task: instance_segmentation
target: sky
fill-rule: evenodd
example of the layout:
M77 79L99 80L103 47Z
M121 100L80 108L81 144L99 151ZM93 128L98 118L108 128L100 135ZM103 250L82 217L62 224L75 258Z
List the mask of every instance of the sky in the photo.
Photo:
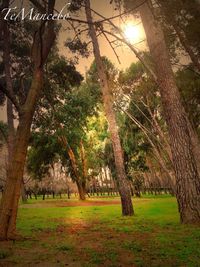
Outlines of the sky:
M120 65L112 49L109 45L104 36L98 38L99 41L100 49L102 56L107 56L115 64L118 69L124 69L128 67L131 63L136 61L136 58L131 50L125 46L119 47L116 50L117 53L121 62ZM109 3L109 0L91 0L91 7L103 16L107 18L112 17L119 14L119 10L115 10L115 5ZM71 32L66 30L62 30L60 36L59 41L59 45L61 53L66 57L68 52L63 44L66 40L66 39L71 37ZM88 59L84 58L79 58L79 65L78 63L77 68L83 75L90 66L93 60L93 54ZM145 39L145 35L144 30L141 23L138 27L140 34L140 40L135 41L138 42ZM126 23L138 24L138 20L136 21L133 16L126 18ZM118 27L122 27L122 23L121 19L117 18L117 19L112 20ZM145 49L146 45L145 41L135 46L140 49ZM78 17L84 20L85 18L84 12L81 12ZM59 1L59 5L58 10L61 10L64 1ZM99 19L100 17L93 15L95 20ZM84 35L80 38L83 40L86 40ZM90 48L92 47L90 43Z
M116 52L119 57L121 63L119 63L112 49L109 44L104 37L99 37L99 43L100 47L101 55L109 58L115 65L119 70L129 67L131 63L136 61L136 58L131 50L124 45L116 48ZM110 4L110 0L91 0L91 7L100 14L105 17L112 17L119 14L119 10L115 10L114 4ZM64 45L66 40L73 37L72 32L67 29L68 23L64 21L59 21L62 23L62 27L58 37L58 45L60 54L69 59L74 57ZM139 33L139 37L137 38L136 43L145 39L145 36L143 28L140 22L133 17L124 18L123 24L120 18L112 20L118 27L124 27L124 25L129 24L137 25L137 29ZM85 75L85 73L89 68L91 64L94 59L92 52L89 58L85 58L79 57L79 61L76 67L79 72L83 75ZM13 6L20 7L22 2L22 7L28 8L25 11L29 10L27 4L30 2L27 0L23 1L15 0ZM68 1L62 0L56 0L56 10L59 11L63 8ZM146 49L146 41L136 44L132 39L134 46L140 50ZM6 121L5 105L4 107L0 107L0 120ZM79 13L74 15L70 14L71 17L77 17L81 19L85 20L85 16L84 12ZM87 36L83 34L81 37L82 40L88 42L89 40ZM95 20L100 18L98 16L94 15ZM80 25L80 29L84 26ZM91 43L89 48L92 48Z

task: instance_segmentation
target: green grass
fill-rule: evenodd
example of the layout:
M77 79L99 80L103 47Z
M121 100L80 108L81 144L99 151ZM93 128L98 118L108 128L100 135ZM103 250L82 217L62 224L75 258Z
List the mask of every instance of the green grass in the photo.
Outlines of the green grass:
M200 227L180 224L175 198L167 196L162 196L152 197L146 196L140 199L134 199L135 216L131 217L122 217L120 205L72 207L55 207L55 203L71 202L76 200L57 199L57 200L48 199L44 201L40 200L31 200L28 204L20 206L17 226L18 230L22 235L27 237L27 239L13 243L3 243L3 247L0 251L0 260L7 266L6 264L25 266L41 264L52 266L65 266L90 267L99 266L118 267L116 266L165 267L177 266L184 267L200 267ZM97 199L92 199L88 202L97 201ZM104 198L108 202L111 198ZM48 206L50 202L52 206Z

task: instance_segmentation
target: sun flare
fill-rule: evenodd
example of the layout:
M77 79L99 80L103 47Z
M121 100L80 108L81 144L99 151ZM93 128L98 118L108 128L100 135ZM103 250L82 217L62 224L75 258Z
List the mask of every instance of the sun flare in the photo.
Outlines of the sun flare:
M139 26L137 24L136 26L132 24L128 24L124 26L124 35L127 40L132 43L132 42L136 42L140 40L141 38L141 30Z

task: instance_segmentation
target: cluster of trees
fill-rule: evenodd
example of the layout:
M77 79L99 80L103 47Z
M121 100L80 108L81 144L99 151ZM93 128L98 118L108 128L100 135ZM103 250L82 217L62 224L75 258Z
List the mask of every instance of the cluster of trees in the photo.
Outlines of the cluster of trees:
M147 0L123 1L110 1L119 11L119 16L107 18L91 8L89 0L74 0L69 8L72 16L68 18L69 29L74 30L74 37L66 42L66 53L74 53L76 60L80 55L87 57L90 52L87 47L92 44L94 60L84 79L76 69L73 61L59 54L56 37L61 25L56 24L54 20L31 22L13 22L4 20L2 11L0 17L0 43L3 59L0 65L0 100L2 105L7 98L7 125L0 124L1 136L8 148L8 163L6 169L5 185L0 208L0 239L13 239L16 235L16 222L19 198L23 184L24 169L30 178L41 183L51 176L51 171L58 163L65 175L71 179L77 186L80 199L84 200L93 181L104 173L112 178L120 194L123 215L133 215L134 211L131 196L133 187L139 196L142 187L151 189L160 188L168 189L177 197L181 223L200 223L200 148L199 141L200 95L199 30L198 23L200 6L198 2L182 1ZM116 25L115 20L128 14L140 18L145 30L149 51L138 51L133 44L126 39L122 30ZM127 46L139 60L124 71L118 71L111 61L101 55L98 36L103 35L117 57L117 47L121 45ZM30 4L35 6L40 13L54 13L56 0L44 1L30 0ZM85 11L86 21L78 19L73 14ZM9 6L9 0L3 0L0 11ZM181 65L182 59L186 54L189 59L186 65ZM14 126L14 120L19 122L16 130ZM120 12L122 4L125 13Z

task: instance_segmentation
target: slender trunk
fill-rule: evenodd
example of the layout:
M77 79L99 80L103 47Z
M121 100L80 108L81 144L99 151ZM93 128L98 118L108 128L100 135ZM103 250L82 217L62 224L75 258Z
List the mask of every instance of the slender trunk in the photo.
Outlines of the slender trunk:
M160 138L160 140L162 140L164 144L164 147L170 161L172 162L172 157L170 145L168 141L168 139L163 131L160 126L157 120L155 115L152 112L149 105L146 105L148 111L151 117L152 121L152 122L157 133Z
M27 202L27 197L25 187L24 180L22 181L21 190L22 202L25 203Z
M40 93L42 89L43 73L43 67L49 53L56 37L54 31L54 21L50 19L46 24L42 23L37 31L34 36L32 47L32 56L31 58L34 66L34 70L33 75L31 86L28 93L25 104L19 108L19 124L16 132L15 139L15 143L13 147L12 160L9 164L8 168L7 177L4 193L2 197L0 208L0 239L15 239L16 235L16 221L18 208L18 204L20 196L22 179L30 134L30 130L35 109ZM54 9L55 0L50 0L52 1L48 1L48 14L52 14ZM11 92L9 92L11 96L13 96ZM6 38L6 34L4 37Z
M84 190L86 194L86 183L88 179L87 161L86 156L86 155L84 147L83 142L81 139L80 146L80 153L82 164L82 184L83 184L85 188Z
M164 35L160 26L154 17L150 8L151 2L143 4L140 8L140 12L145 30L150 51L155 63L155 69L158 81L164 113L168 128L169 134L174 167L176 178L176 194L179 208L181 223L200 223L200 180L198 174L197 167L192 147L192 143L189 132L188 125L188 119L183 107L178 89L175 82L174 75L172 70L166 45L164 39Z
M109 196L110 190L110 185L109 187L110 181L108 178L107 169L107 167L104 167L103 169L105 174L106 182L106 189L108 193Z
M1 201L0 212L0 239L11 239L15 238L16 230L16 221L18 208L18 204L20 196L21 190L21 186L24 168L27 151L30 134L30 129L34 112L36 102L40 91L42 87L42 72L39 68L34 74L28 98L19 118L19 123L16 134L15 140L15 144L13 149L12 162L8 165L7 181L5 187L4 193Z
M173 16L168 12L167 13L165 12L166 8L166 1L160 1L161 7L163 7L162 10L163 11L166 18L167 22L171 24L175 31L183 47L190 57L191 60L198 71L200 72L200 60L198 55L194 52L194 48L192 46L185 33L178 24ZM196 131L192 126L189 120L188 121L188 125L191 141L192 141L193 151L196 161L199 174L200 177L200 144L199 139L197 135ZM196 7L200 7L200 4L199 6L196 2ZM183 5L184 7L184 2Z
M70 193L70 189L71 188L67 187L67 198L70 199L71 191Z
M86 198L86 189L87 171L87 165L85 152L82 140L81 139L80 146L80 153L82 164L82 175L80 175L80 171L78 167L77 161L74 153L72 149L68 143L67 140L66 136L62 135L58 137L58 138L64 149L67 149L68 156L69 156L72 168L74 175L75 181L78 189L79 195L79 199L81 200L85 200ZM60 124L57 125L61 130L62 128Z
M166 163L165 160L164 160L162 155L159 150L155 147L153 147L153 150L155 154L157 160L160 166L167 175L168 179L168 181L171 185L175 186L174 175L173 175L174 173L174 169L171 174L170 170L168 168Z
M160 165L166 172L169 176L169 178L173 184L174 178L173 180L173 176L169 171L167 167L166 160L164 156L165 151L168 156L170 161L172 162L171 150L169 151L167 150L167 146L159 146L162 148L163 152L164 153L161 153L157 146L154 143L151 138L150 138L148 133L141 123L132 115L127 111L124 111L125 115L126 113L132 121L141 129L147 138L153 149L156 159Z
M87 173L86 164L85 154L82 142L81 143L81 156L83 168L83 177L80 177L79 172L79 171L74 153L73 151L67 142L67 140L65 136L61 136L60 139L65 149L67 146L67 152L69 156L74 174L75 178L75 181L77 185L80 200L85 200L86 198L86 177Z
M104 67L101 57L97 38L95 28L93 24L90 6L90 0L85 0L85 9L87 20L89 24L89 33L92 40L93 46L93 50L97 66L98 73L102 92L105 111L109 126L109 131L110 131L113 148L114 153L117 176L119 186L119 190L121 198L122 208L122 215L133 215L134 212L132 203L130 190L126 176L124 165L123 153L122 150L115 115L113 108L111 96L107 78Z
M101 170L99 174L99 180L101 185L99 187L101 195L102 195L103 191L103 182L102 169Z
M77 186L79 195L79 199L82 200L86 200L86 191L85 184L80 181L76 181Z

